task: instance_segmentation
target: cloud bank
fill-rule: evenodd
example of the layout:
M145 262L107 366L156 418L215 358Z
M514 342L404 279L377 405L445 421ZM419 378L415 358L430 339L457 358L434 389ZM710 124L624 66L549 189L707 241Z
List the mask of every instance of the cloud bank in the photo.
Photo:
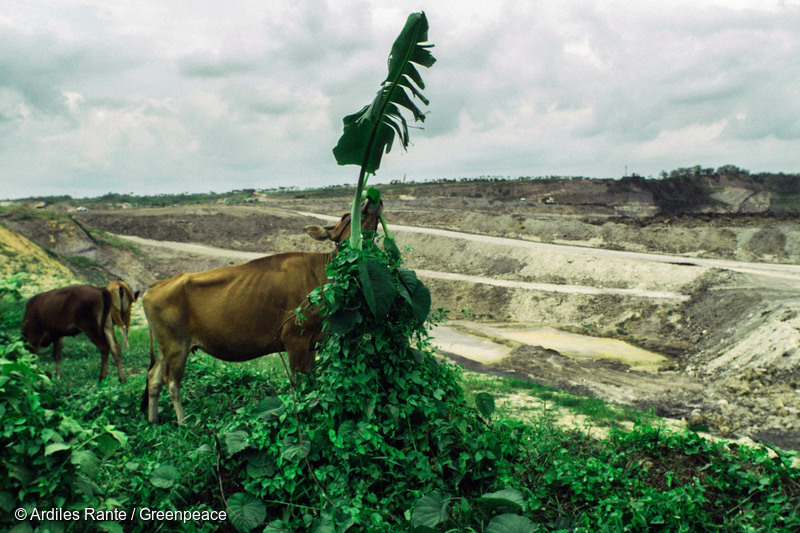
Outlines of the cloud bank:
M469 177L484 175L519 176L568 175L619 177L626 171L646 175L697 164L710 167L732 164L755 171L800 172L800 12L799 1L588 1L532 2L398 1L388 7L376 0L237 2L194 1L117 3L63 0L11 4L0 17L0 198L58 194L89 196L110 192L148 194L354 183L356 167L337 167L331 151L341 133L341 119L369 102L386 74L385 59L409 12L423 9L427 13L437 64L422 73L430 103L423 130L412 130L409 152L392 151L384 160L376 180Z

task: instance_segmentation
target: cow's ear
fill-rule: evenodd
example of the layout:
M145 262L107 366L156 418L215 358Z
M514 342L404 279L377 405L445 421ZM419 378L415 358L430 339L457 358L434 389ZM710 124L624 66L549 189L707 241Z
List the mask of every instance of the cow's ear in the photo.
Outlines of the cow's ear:
M304 231L310 236L315 239L320 241L329 240L331 239L331 235L328 228L317 225L309 225L304 227Z

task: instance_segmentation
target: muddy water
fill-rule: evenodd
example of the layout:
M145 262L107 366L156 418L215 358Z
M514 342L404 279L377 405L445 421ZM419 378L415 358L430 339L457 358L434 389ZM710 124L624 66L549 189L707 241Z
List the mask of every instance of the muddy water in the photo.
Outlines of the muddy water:
M491 363L502 359L510 355L512 348L498 343L474 333L470 333L466 327L455 327L449 324L437 326L432 332L433 343L443 351L454 354L483 363Z
M434 341L442 350L484 363L491 363L507 357L517 346L524 345L539 346L556 351L565 356L579 360L593 360L608 359L617 360L629 366L633 370L655 372L670 363L669 359L663 355L645 350L616 339L600 338L566 332L552 328L519 323L507 324L487 324L464 321L453 321L434 329L433 333Z

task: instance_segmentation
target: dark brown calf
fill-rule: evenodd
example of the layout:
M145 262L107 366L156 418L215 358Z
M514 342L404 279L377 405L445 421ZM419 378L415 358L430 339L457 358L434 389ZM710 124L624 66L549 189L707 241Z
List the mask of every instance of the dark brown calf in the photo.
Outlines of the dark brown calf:
M62 337L73 336L83 333L97 346L101 354L100 381L107 376L109 351L113 354L118 371L120 382L125 382L122 365L120 348L114 336L111 315L111 296L108 290L87 285L78 285L53 290L35 295L27 303L21 331L35 354L40 347L46 347L53 343L53 354L56 365L56 378L61 378Z

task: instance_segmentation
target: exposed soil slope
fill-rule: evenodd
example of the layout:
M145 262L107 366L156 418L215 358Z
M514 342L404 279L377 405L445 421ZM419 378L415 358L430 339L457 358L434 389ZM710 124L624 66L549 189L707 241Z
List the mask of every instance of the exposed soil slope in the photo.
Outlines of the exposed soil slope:
M0 224L0 277L8 277L21 272L27 273L26 284L24 292L29 295L59 287L67 284L79 282L77 278L72 271L56 258L46 253L42 248L23 236L5 227Z

